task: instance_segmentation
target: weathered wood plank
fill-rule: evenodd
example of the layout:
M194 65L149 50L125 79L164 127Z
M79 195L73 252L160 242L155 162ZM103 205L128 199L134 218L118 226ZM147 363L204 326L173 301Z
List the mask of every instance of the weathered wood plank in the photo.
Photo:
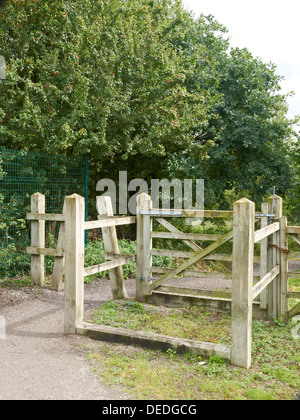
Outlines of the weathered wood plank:
M232 293L232 333L231 362L236 365L243 367L247 369L251 366L251 347L252 337L251 333L252 321L252 310L253 268L254 240L255 216L255 204L245 198L234 203L233 227L234 227L233 241Z
M185 270L179 274L181 275L179 276L190 277L212 279L231 279L231 273L210 272L205 271L191 270ZM162 267L158 267L152 266L152 273L165 274L170 272L174 269L170 268Z
M288 254L285 252L280 252L280 270L281 292L281 296L282 300L281 303L282 307L281 308L283 317L286 321L287 314L289 310L287 292L288 294ZM280 246L283 250L288 248L288 236L286 232L287 222L287 218L283 216L280 220Z
M103 217L99 216L99 220L93 221L89 221L85 222L85 228L86 230L95 229L118 226L137 223L136 222L136 217L134 216L124 216L118 217L114 216L108 217Z
M278 275L280 273L280 269L279 266L276 266L259 281L253 288L252 292L253 300L273 281Z
M262 240L272 234L278 231L280 227L278 222L276 222L271 225L265 227L255 232L254 237L254 243L260 242Z
M85 199L77 194L65 197L66 233L65 272L65 293L64 316L64 330L65 334L74 334L76 331L76 326L83 321L84 311L84 229L85 207Z
M274 280L274 281L269 284L268 289L268 311L270 319L274 318L279 318L281 315L281 279L278 275ZM275 245L275 247L269 248L269 262L268 271L271 271L275 266L280 264L280 255L278 247L280 247L280 235L278 230L277 232L273 233L269 238L270 245ZM276 220L280 220L282 216L283 201L282 198L277 195L269 197L268 201L269 209L270 213L274 213Z
M133 345L162 351L166 351L171 348L172 349L179 353L184 353L188 352L194 354L203 356L207 358L214 354L229 362L230 362L230 349L224 345L209 343L174 337L148 332L132 330L121 328L91 324L84 322L77 326L76 330L77 334L85 335L97 340L120 343L127 345Z
M300 279L300 273L292 272L288 272L288 278Z
M233 232L229 232L217 241L212 244L203 250L196 252L193 256L171 272L163 276L158 280L151 284L149 289L150 291L154 290L157 286L162 284L180 273L186 269L190 266L194 264L199 260L207 255L222 245L230 240L233 236Z
M33 210L32 213L28 213L27 216L27 220L34 221L48 221L65 222L65 216L62 214L58 214L44 213L33 213Z
M264 279L263 278L268 272L268 240L269 239L265 238L261 240L260 247L260 279ZM267 308L267 289L264 289L260 294L260 306L263 310ZM261 228L266 228L264 227L268 226L268 221L269 221L268 217L262 217L261 220ZM262 214L268 214L268 203L262 203L261 210Z
M178 229L166 220L164 219L156 219L159 223L171 232L177 233L181 233ZM203 248L191 240L183 240L183 242L195 251L199 251L203 249ZM211 264L215 269L217 269L221 270L225 272L230 272L230 270L221 263L217 261L212 261Z
M141 211L148 212L152 211L152 201L150 196L144 193L138 196L137 203L137 269L136 290L137 300L141 302L145 302L149 293L149 287L151 283L152 275L151 271L152 261L152 239L151 234L153 227L153 218L145 214L141 214Z
M286 297L287 295L287 299L300 299L300 292L296 291L288 291Z
M100 273L127 264L135 261L135 256L133 255L127 255L120 258L105 262L100 264L85 268L84 271L84 275L85 277L91 275Z
M296 315L300 313L300 302L294 306L288 313L288 318L290 319L294 317Z
M52 275L51 282L51 289L58 291L60 291L64 289L64 285L65 263L65 256L63 253L63 256L57 257L55 258ZM60 225L58 239L57 244L57 248L64 249L65 249L65 223L61 223ZM63 216L65 213L65 205L63 208Z
M290 236L296 241L299 246L300 244L300 236L294 235L296 234L291 234Z
M133 259L133 262L136 261L136 255L134 254L123 254L117 253L119 254L111 253L106 253L105 251L104 256L104 258L107 260L112 260L117 259L123 257L129 257Z
M109 269L109 274L111 287L112 291L113 299L121 299L127 297L127 292L126 290L122 266L117 266ZM115 226L102 227L102 233L104 245L105 252L120 254L116 230ZM113 216L113 208L111 198L103 196L98 196L96 204L98 213L98 217L103 224L105 218Z
M155 256L165 256L177 258L189 258L193 256L194 254L193 252L183 251L169 250L157 249L153 249L152 251L152 255ZM210 254L204 257L203 256L203 260L213 261L217 261L232 262L232 255L230 254L222 254L210 253ZM257 264L261 263L260 262L260 257L258 256L254 256L253 261Z
M211 241L215 241L220 239L224 236L223 235L217 234L205 234L187 233L159 232L152 232L151 236L153 237L151 238L169 239L188 240L194 240Z
M31 279L33 285L41 286L44 284L45 280L44 255L40 254L31 254ZM41 249L45 247L45 223L44 219L36 219L31 221L31 247ZM45 195L38 193L31 196L31 212L37 215L45 213Z
M198 218L233 218L233 211L213 210L197 210L175 209L163 209L163 213L161 209L152 209L152 217L169 217Z
M288 254L288 261L300 261L300 254L299 252L297 253L296 252Z
M185 288L173 286L158 286L158 287L155 292L162 292L183 295L203 297L221 298L230 299L231 297L231 293L230 291L208 290L206 289L204 290Z
M286 230L288 234L295 234L299 235L300 233L300 226L287 226Z
M64 250L62 249L43 248L36 247L28 247L26 250L27 253L33 255L37 255L62 257L64 256Z

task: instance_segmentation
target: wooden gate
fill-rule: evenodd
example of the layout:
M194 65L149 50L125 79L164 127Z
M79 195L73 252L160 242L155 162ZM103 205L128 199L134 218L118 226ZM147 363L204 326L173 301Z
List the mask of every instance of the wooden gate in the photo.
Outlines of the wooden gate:
M281 318L287 321L300 312L300 303L289 309L289 299L300 299L300 293L288 290L288 277L300 278L300 273L293 273L289 268L289 261L300 260L299 253L291 254L288 248L288 234L300 245L300 226L288 226L287 219L282 216L282 199L276 195L262 205L262 213L255 213L255 204L245 198L234 203L233 211L197 210L152 210L151 198L145 194L139 195L137 205L137 216L113 217L110 199L106 197L98 197L99 220L84 222L84 199L77 195L66 197L63 213L59 215L45 213L44 195L36 194L32 198L32 211L26 218L32 222L31 235L32 244L26 251L32 255L32 280L34 284L43 284L44 276L44 255L53 255L60 263L59 282L64 274L65 298L65 334L71 334L87 328L82 324L84 312L84 276L109 270L112 289L114 298L125 298L126 294L121 266L135 259L137 264L136 295L138 300L144 302L153 302L153 296L188 298L191 305L193 298L199 298L202 305L214 310L230 311L232 315L231 347L221 351L230 354L231 363L248 369L251 364L251 333L252 317L258 309L260 318ZM187 290L162 286L169 280L179 275L186 275L211 279L227 277L232 279L232 298L217 298L203 295L203 291ZM165 217L205 218L223 217L233 219L233 230L224 235L185 233L181 232L167 221ZM84 267L84 230L101 228L106 252L107 261L92 267ZM118 248L115 226L137 222L137 256L121 255ZM62 222L61 236L57 249L45 249L44 226L45 220ZM192 252L164 250L152 250L152 238L181 239L191 248ZM206 272L189 269L202 258L212 261L216 269L224 268L221 262L232 261L232 272ZM167 255L188 259L174 269L152 266L152 255ZM217 249L230 240L234 241L232 255L216 254ZM153 219L157 219L169 232L153 232ZM260 262L260 276L253 276L253 262ZM203 249L194 240L212 241L210 245ZM254 247L255 243L260 243L260 256L254 257ZM163 275L158 279L152 279L153 273ZM256 229L257 221L261 225ZM167 303L164 299L158 303Z
M151 199L147 194L142 194L138 197L137 210L137 299L143 302L166 303L195 303L199 297L201 304L211 309L231 312L231 292L216 292L205 290L191 289L165 285L169 280L179 276L207 279L232 279L232 271L225 267L224 262L233 262L238 249L233 250L233 254L220 254L215 251L228 241L233 241L234 231L230 231L224 235L212 234L182 233L165 218L222 218L233 219L235 211L199 210L165 210L153 209ZM292 236L295 241L300 245L300 227L288 225L286 217L282 217L282 198L276 195L269 198L268 203L263 203L260 212L254 212L254 243L260 243L259 255L252 255L252 259L259 267L259 275L251 274L255 286L253 307L254 317L268 319L284 317L286 321L300 311L300 304L289 310L289 299L300 299L299 292L290 291L288 285L288 278L300 278L300 273L293 273L288 264L292 261L300 261L300 253L291 253L288 249L288 235ZM191 252L160 249L153 249L152 242L154 238L181 240L191 248ZM166 256L185 259L179 266L174 269L152 266L152 256ZM215 271L200 271L190 268L201 259L209 261ZM154 219L169 232L158 232L153 230L153 223ZM203 249L194 241L211 241L210 245ZM158 279L153 276L162 275Z
M175 292L178 288L163 286L167 281L179 275L212 279L231 278L231 272L221 262L225 260L229 261L233 259L231 255L214 254L215 250L233 238L233 230L225 235L207 234L183 233L166 220L167 217L172 218L176 217L193 218L214 217L233 218L233 211L197 210L153 210L150 196L142 193L138 198L137 223L137 298L141 301L145 302L154 291L167 292ZM153 238L173 239L181 240L194 251L191 252L168 250L152 249L152 242ZM176 268L172 269L161 267L154 267L152 264L152 256L167 256L188 259ZM190 270L191 267L202 259L208 259L212 261L215 268L223 271L222 273L218 272ZM153 231L153 221L154 219L167 229L169 232L157 232ZM212 241L213 243L203 249L193 241L195 240ZM153 279L153 274L163 274L159 279ZM185 292L182 288L180 292ZM191 292L186 290L187 294Z

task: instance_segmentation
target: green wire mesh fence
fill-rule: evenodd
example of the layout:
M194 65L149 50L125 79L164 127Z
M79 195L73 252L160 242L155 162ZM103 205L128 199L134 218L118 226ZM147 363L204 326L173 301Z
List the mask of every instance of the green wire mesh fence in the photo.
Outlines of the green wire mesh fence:
M26 214L30 213L31 195L37 192L44 194L46 199L46 213L61 213L65 196L75 193L85 196L87 204L87 180L88 162L86 158L73 158L62 156L53 156L31 152L17 151L0 148L0 280L7 277L28 275L30 271L30 256L26 254L26 247L30 245L30 224L26 220ZM47 246L54 247L59 225L50 221L46 226L46 236ZM49 270L53 263L50 256L45 263Z

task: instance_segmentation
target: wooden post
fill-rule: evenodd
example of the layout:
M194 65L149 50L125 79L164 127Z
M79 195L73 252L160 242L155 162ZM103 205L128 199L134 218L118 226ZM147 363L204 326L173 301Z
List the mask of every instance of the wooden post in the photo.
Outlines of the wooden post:
M289 311L287 294L288 292L288 253L281 250L280 265L281 292L282 301L281 308L281 314L285 322L288 323L288 311ZM280 248L284 250L288 250L288 237L286 229L287 229L287 218L283 216L280 220Z
M260 279L262 279L268 272L268 238L264 238L260 243ZM267 309L267 288L266 288L261 292L260 297L260 308L263 309ZM261 210L262 214L268 214L268 203L263 203L261 207ZM261 228L268 226L268 217L262 217L261 220Z
M64 318L64 330L65 334L74 334L76 331L76 326L83 321L84 311L84 230L85 208L85 202L84 198L76 194L65 197L65 230L66 238L65 242L66 246L65 253L65 295Z
M60 291L64 289L64 285L65 263L65 255L61 256L63 257L55 257L54 265L53 268L51 285L51 289L58 291ZM61 222L57 244L57 248L65 250L65 223ZM63 214L65 217L65 204L63 210Z
M31 255L31 277L33 285L42 286L45 280L44 255ZM45 221L41 220L42 221L31 221L31 247L45 248ZM40 213L45 213L45 197L43 194L37 193L31 196L31 213L37 214Z
M255 204L247 199L244 198L234 203L234 208L233 225L234 229L233 240L233 255L232 278L232 328L231 363L248 369L251 365L251 348L252 308L253 270L254 242L255 208Z
M124 280L123 271L121 266L114 268L109 270L109 274L112 291L113 299L122 299L127 297L127 294ZM102 232L105 251L106 253L110 253L119 254L119 247L117 237L116 228L117 227L113 226L102 228ZM113 211L112 202L110 197L103 196L99 196L97 199L97 203L98 219L104 216L114 216Z
M137 197L137 257L136 286L136 299L141 302L146 302L147 297L149 294L149 287L151 282L152 252L152 240L151 236L153 221L150 215L142 215L139 210L150 211L152 208L152 204L151 197L144 192Z
M269 319L275 318L279 318L281 314L281 284L280 275L278 275L268 287L268 315ZM273 245L268 249L268 271L272 270L275 266L280 264L279 237L279 232L275 232L269 240L269 245ZM270 214L272 211L273 206L273 213L275 216L275 220L279 221L282 216L282 206L283 202L282 198L275 194L274 199L274 205L273 202L273 196L269 197L268 202L268 207Z

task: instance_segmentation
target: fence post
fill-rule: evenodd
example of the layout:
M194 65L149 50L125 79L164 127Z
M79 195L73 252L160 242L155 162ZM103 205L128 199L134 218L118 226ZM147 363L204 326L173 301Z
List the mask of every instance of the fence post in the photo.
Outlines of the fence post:
M113 299L122 299L127 297L127 294L124 280L123 271L122 267L120 266L109 270L109 274L112 291ZM106 253L110 253L119 254L119 247L118 243L116 230L115 226L109 226L111 227L102 228L102 232L104 247ZM113 216L113 210L111 198L107 196L98 196L97 199L97 203L98 219L105 216Z
M281 315L281 288L280 275L278 275L268 287L268 315L269 319L275 318L279 318ZM275 245L268 248L268 272L277 265L280 265L280 253L279 249L280 243L279 232L275 232L272 236L269 237L269 245ZM275 215L275 219L279 221L282 216L282 206L283 202L282 198L275 194L273 204L273 196L269 197L268 201L269 213L273 213Z
M65 197L65 243L66 247L65 252L65 294L64 317L64 330L65 334L74 334L76 331L76 326L83 321L84 311L84 230L85 208L85 202L84 198L76 194Z
M137 197L137 240L136 281L136 299L141 302L146 302L146 299L149 294L149 287L151 282L152 252L152 240L151 235L153 222L150 215L141 215L140 210L150 211L152 208L152 204L151 197L144 192Z
M43 285L45 280L45 272L44 263L45 259L44 255L31 255L31 274L32 284L39 286ZM45 246L45 221L31 221L31 246L33 247L44 248ZM36 214L41 213L45 213L45 197L43 194L37 193L31 196L31 213Z
M251 343L252 339L251 335L252 323L252 300L253 278L254 231L255 219L255 204L247 199L244 198L234 203L233 228L233 255L232 278L232 328L231 363L248 369L251 365Z
M268 238L264 238L260 243L260 278L262 279L268 272ZM263 309L267 309L267 288L266 288L261 292L260 297L260 308ZM264 228L268 226L268 217L262 217L261 220L261 228ZM261 207L261 210L262 214L268 214L268 203L263 203Z
M65 262L65 255L61 256L63 257L55 257L54 265L53 268L51 285L51 289L58 291L60 291L64 289L64 284ZM57 248L65 250L65 223L61 221L57 243ZM63 215L65 215L65 204L63 207Z
M288 292L288 253L281 250L280 265L281 291L281 296L282 300L281 305L281 315L283 316L283 320L288 323L288 311L289 311L287 294ZM287 228L287 218L283 216L280 220L280 247L285 250L289 249L288 248L288 235L286 230Z

